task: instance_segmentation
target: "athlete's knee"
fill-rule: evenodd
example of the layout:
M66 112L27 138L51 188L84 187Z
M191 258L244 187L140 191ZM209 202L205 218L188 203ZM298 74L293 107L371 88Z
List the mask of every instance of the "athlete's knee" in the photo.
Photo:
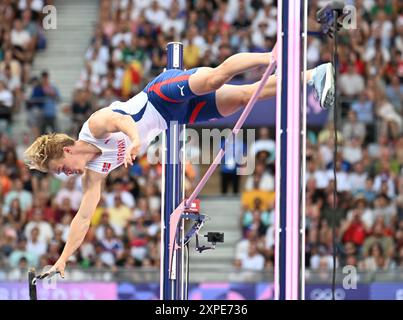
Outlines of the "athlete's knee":
M190 77L189 81L191 89L194 93L199 95L204 94L211 92L216 91L226 83L228 79L223 71L222 67L219 66L215 68L205 67L200 68L195 74Z
M225 70L225 65L224 67L222 63L221 65L211 69L209 72L210 73L208 78L207 79L207 84L210 88L211 91L215 91L217 90L225 84L228 80L228 75L226 75Z
M243 85L245 86L240 86L239 93L240 105L242 106L246 106L248 103L250 99L252 91L250 85Z

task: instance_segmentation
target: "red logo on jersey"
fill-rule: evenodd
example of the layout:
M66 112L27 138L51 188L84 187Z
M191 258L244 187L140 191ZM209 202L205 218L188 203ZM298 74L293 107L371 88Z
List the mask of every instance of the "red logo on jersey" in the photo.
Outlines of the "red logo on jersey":
M106 139L104 142L105 145L109 143L110 139Z
M111 167L111 163L103 163L102 172L107 172L109 171Z

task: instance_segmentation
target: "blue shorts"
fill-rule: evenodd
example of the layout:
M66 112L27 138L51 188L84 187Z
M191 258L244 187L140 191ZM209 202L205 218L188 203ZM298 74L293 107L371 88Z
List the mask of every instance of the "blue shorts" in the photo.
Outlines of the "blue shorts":
M190 75L196 72L196 68L184 71L176 69L167 70L159 75L145 87L144 92L146 92L149 100L167 122L176 121L181 124L189 124L196 123L218 119L223 117L218 111L216 103L216 93L214 92L199 96L194 94L191 90L189 84L189 79Z

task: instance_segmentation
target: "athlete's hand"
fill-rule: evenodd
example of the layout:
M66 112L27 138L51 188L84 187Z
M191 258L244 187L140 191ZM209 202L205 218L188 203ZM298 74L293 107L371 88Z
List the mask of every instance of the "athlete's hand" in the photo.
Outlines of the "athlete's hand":
M43 279L47 277L51 277L56 274L58 273L60 274L62 278L64 278L66 262L63 260L59 259L47 272L45 272L38 276L38 279Z
M133 165L133 162L138 154L140 150L140 143L139 139L135 139L128 147L126 151L124 162L124 166L127 167L128 164Z

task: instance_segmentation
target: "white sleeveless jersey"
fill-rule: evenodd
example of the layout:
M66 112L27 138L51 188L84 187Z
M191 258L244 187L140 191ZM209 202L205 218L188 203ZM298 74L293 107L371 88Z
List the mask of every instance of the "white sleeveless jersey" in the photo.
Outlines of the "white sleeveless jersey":
M136 122L139 133L141 144L139 155L143 155L147 150L149 143L158 135L167 128L166 122L148 99L146 92L141 92L126 102L114 102L108 107L118 113L132 115ZM99 157L87 163L86 168L96 172L106 174L123 164L125 155L126 149L131 143L130 138L125 134L121 132L111 133L108 137L101 139L94 138L89 128L89 119L83 125L79 134L79 140L87 142L99 148L102 153Z

